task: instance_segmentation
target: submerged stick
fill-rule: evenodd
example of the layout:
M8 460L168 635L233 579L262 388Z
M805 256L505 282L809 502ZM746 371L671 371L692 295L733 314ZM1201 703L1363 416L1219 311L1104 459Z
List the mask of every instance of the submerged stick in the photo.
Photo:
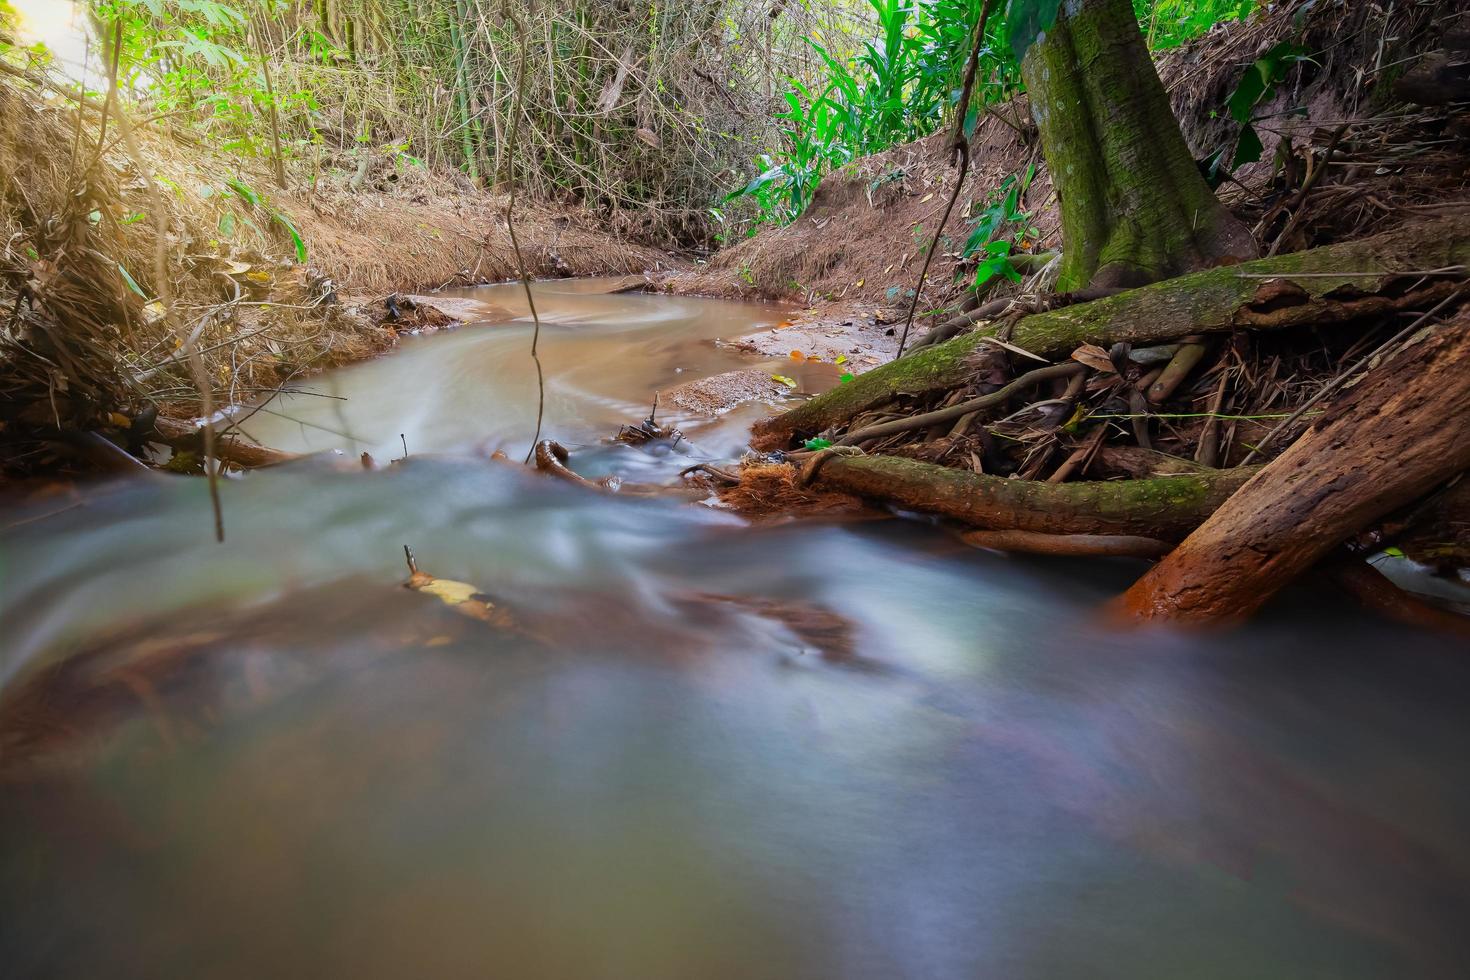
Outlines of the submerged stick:
M536 428L524 462L530 463L538 448L544 417L544 375L538 352L541 323L532 292L530 279L514 224L514 212L518 187L515 175L514 160L509 167L508 179L510 187L506 213L507 228L511 240L519 274L534 324L531 355L536 367L538 386L538 402ZM512 4L502 4L502 11L515 27L520 42L516 83L516 96L512 119L510 142L513 147L518 141L523 110L528 41L524 26L514 11ZM534 0L528 3L528 13L534 10Z
M1124 557L1150 559L1160 558L1171 550L1173 545L1155 538L1132 535L1054 534L1016 530L977 530L961 533L961 540L975 547L1008 552L1058 556L1098 557Z

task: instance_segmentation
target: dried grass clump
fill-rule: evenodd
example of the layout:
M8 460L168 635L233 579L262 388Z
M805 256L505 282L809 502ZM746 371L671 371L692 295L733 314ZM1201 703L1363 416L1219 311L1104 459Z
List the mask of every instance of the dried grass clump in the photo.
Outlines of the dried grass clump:
M865 508L861 499L849 494L811 489L801 486L798 481L798 469L790 464L754 462L743 465L739 471L740 483L719 491L719 501L744 516L754 518L849 514L861 512Z

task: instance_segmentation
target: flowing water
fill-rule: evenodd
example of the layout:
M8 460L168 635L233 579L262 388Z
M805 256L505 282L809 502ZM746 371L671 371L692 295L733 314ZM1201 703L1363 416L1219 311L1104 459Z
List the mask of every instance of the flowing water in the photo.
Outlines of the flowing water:
M1297 591L1248 631L1210 638L1106 633L1093 610L1137 574L1136 564L1018 560L965 549L920 522L797 524L752 529L713 508L660 499L616 500L484 459L485 444L523 452L534 422L527 328L504 290L482 293L500 321L413 340L389 357L330 375L278 408L251 432L289 449L340 449L408 460L368 474L350 457L317 456L224 483L228 544L214 545L203 481L160 477L106 485L0 515L0 974L6 977L1209 978L1463 977L1470 962L1470 784L1462 777L1470 743L1470 671L1446 642L1363 618L1331 595ZM597 297L545 290L548 435L584 443L644 414L653 388L751 363L708 342L777 318L779 311L646 296ZM680 446L589 450L580 465L669 480L682 464L738 444L742 416L689 430ZM473 584L505 614L489 624L402 585L406 542L425 572Z

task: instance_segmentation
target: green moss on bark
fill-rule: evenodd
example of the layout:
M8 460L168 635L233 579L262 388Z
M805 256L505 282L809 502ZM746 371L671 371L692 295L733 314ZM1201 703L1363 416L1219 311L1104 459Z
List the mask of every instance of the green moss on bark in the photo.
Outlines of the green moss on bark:
M1247 259L1258 253L1249 231L1220 205L1198 171L1153 66L1129 0L1066 0L1055 27L1033 46L1023 62L1023 72L1061 209L1064 249L1059 289L1067 292L1087 285L1136 286L1207 266L1223 258Z
M990 476L897 457L834 457L819 470L818 481L825 487L847 491L914 510L944 515L982 528L1013 529L1058 534L1129 534L1178 541L1199 525L1256 472L1256 467L1126 481L1052 484Z

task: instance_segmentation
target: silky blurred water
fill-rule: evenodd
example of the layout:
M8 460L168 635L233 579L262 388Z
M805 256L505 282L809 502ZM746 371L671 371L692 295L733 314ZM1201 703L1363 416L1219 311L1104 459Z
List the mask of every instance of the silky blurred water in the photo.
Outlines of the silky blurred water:
M475 416L456 401L493 403L498 388L444 379L413 431L407 462L368 473L321 455L224 483L227 544L214 545L204 482L160 476L0 511L0 975L11 977L1263 978L1463 977L1470 962L1470 787L1462 775L1470 744L1470 670L1449 642L1365 618L1328 593L1295 591L1246 632L1202 637L1108 633L1094 610L1138 574L1137 564L1010 559L961 547L933 527L906 521L749 527L711 507L597 495L475 456L429 455L438 419ZM491 345L468 327L343 374L368 372L401 403L446 350ZM403 587L405 543L427 573L475 584L515 621L497 628ZM685 459L620 448L590 455L594 465L669 476ZM707 323L695 316L665 359L711 371ZM350 416L362 444L381 450L399 434ZM632 377L603 393L621 411L642 401ZM444 449L479 446L469 427L441 437Z

